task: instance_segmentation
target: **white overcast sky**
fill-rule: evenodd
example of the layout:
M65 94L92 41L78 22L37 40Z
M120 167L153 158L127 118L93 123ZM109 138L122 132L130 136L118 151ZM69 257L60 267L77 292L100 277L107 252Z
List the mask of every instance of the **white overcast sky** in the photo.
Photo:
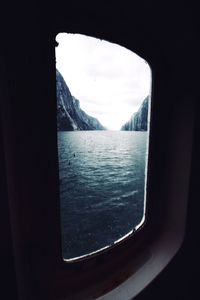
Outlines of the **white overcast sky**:
M145 97L150 94L151 82L151 72L149 66L144 60L134 53L127 49L118 45L102 40L78 34L73 34L61 33L57 35L56 40L60 45L56 48L56 67L60 72L64 78L68 87L72 95L80 101L80 105L83 110L90 115L97 118L106 128L113 130L119 130L123 124L127 122L135 111L137 111Z

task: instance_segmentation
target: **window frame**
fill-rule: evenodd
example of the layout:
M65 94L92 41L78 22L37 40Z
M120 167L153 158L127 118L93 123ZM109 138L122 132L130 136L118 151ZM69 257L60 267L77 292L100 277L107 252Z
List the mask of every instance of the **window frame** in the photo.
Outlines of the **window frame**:
M34 35L28 39L27 52L23 62L17 61L16 57L22 57L21 52L24 48L19 45L12 59L12 43L6 35L3 56L5 63L3 67L6 74L2 80L4 98L1 105L2 130L4 149L13 245L19 293L21 299L66 299L99 298L108 300L116 298L125 300L131 299L149 284L165 267L177 252L183 242L192 151L194 108L194 95L188 100L188 93L184 96L179 114L179 123L175 122L177 110L170 111L166 104L167 99L172 103L178 103L178 89L175 85L176 77L179 72L176 65L168 60L162 42L157 41L158 50L151 42L151 35L147 40L145 46L143 38L148 36L142 28L139 36L134 29L128 29L135 37L134 43L127 35L125 29L118 32L112 29L107 31L83 26L84 22L78 25L65 20L56 30L41 30L40 24L34 24L34 28L28 23ZM56 100L54 50L54 43L55 35L62 30L66 31L86 33L101 38L116 42L137 53L148 61L152 69L152 91L151 120L149 144L149 159L147 193L148 222L132 236L116 246L90 258L74 263L67 263L62 260L59 205L59 192L56 117ZM28 111L26 105L26 96L22 94L24 89L29 92L33 87L37 88L30 96L29 104L31 109L29 117L23 114ZM21 137L19 130L24 130L27 135L31 129L32 137L26 136L25 141ZM167 145L163 146L165 140L162 136L162 130L167 134L167 129L171 133L167 135ZM35 97L38 92L41 107L39 112ZM36 113L38 123L34 128L27 121L34 122ZM30 78L21 77L26 70ZM168 129L163 121L170 119ZM42 47L42 52L38 45L38 34ZM31 155L30 171L27 165L28 160ZM50 130L45 137L40 132ZM35 78L39 79L36 86L32 82ZM29 156L24 150L28 144ZM45 111L47 103L49 103L49 112ZM43 70L38 74L38 66ZM166 119L166 111L171 114ZM36 56L30 59L30 53ZM162 162L162 174L159 166ZM34 183L30 182L30 178L34 179ZM158 203L158 199L162 199L162 203ZM170 99L166 98L173 92ZM14 39L17 45L17 35ZM186 133L180 136L180 131ZM167 176L170 167L170 177ZM179 213L178 219L176 213L178 209ZM38 207L42 210L38 214ZM25 80L26 86L22 86Z
M155 61L150 62L152 77L152 92L150 116L151 115L149 137L149 155L147 171L146 204L146 217L143 225L135 232L130 236L124 239L118 244L110 247L95 254L90 255L82 259L71 262L63 261L61 252L59 265L63 273L63 285L60 289L64 292L61 298L65 299L76 297L80 298L89 297L108 300L115 299L131 299L144 289L169 263L180 248L183 241L189 183L191 156L192 150L193 108L192 103L186 102L179 115L180 119L185 120L186 114L191 113L187 127L181 130L187 131L188 135L183 136L179 136L180 124L173 124L174 135L169 141L170 149L175 148L179 154L179 158L178 169L176 161L178 157L169 152L165 151L164 155L167 160L165 167L170 166L170 176L173 177L182 175L181 181L186 183L184 189L174 185L174 182L171 177L166 183L161 182L166 194L159 190L160 196L163 201L162 205L157 206L156 201L159 198L156 196L154 179L158 178L160 170L155 167L158 162L158 160L153 153L160 150L157 142L155 142L156 136L156 129L158 120L154 119L156 109L159 110L156 90L159 73L166 63L161 56L159 58L162 68L159 68ZM183 151L180 148L180 144L187 145L187 150ZM179 218L175 219L174 212L179 209ZM78 270L74 272L75 281L71 276L73 267ZM142 57L141 53L137 53L132 47L127 48L135 52ZM172 111L171 117L174 122L174 115ZM106 278L105 273L112 274ZM71 281L64 281L70 277ZM120 43L116 39L114 43ZM167 158L169 153L173 155ZM166 86L170 83L166 81ZM180 205L180 197L182 202ZM102 271L104 275L102 278ZM67 295L65 294L68 289Z

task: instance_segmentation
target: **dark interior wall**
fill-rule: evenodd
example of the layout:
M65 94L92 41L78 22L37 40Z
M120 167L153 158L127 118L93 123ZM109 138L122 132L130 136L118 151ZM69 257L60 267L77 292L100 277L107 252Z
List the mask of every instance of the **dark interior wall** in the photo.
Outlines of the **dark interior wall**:
M179 105L193 96L197 98L196 121L195 137L189 201L189 206L185 240L182 249L166 269L137 299L195 299L195 292L199 293L198 286L199 269L198 222L198 194L199 146L198 137L199 129L198 74L199 59L197 9L191 1L187 3L182 1L143 1L57 1L53 3L27 2L22 5L18 3L3 5L1 12L1 47L0 51L1 69L1 122L3 143L0 158L3 163L1 170L1 183L2 209L1 226L3 241L1 249L4 261L0 272L4 280L3 285L7 299L17 299L16 293L15 266L20 270L17 280L26 282L25 288L20 292L25 295L32 291L32 299L53 299L53 282L56 270L53 263L49 264L50 259L57 251L55 247L58 238L55 233L56 224L54 215L58 208L55 202L57 195L56 185L57 181L56 172L52 176L52 170L56 170L57 164L52 159L56 154L56 149L49 149L50 145L56 143L56 135L41 134L40 127L46 132L56 132L56 127L47 121L56 117L55 111L56 105L52 96L55 87L52 75L55 69L52 65L54 38L57 33L61 31L83 33L115 42L133 49L150 63L152 70L157 69L154 80L159 80L159 85L153 93L156 102L162 96L162 101L166 101L165 109L166 113L165 118L161 120L158 105L154 113L154 119L165 127L166 135L169 134L167 124L167 110L174 109L178 118ZM167 104L170 99L168 86L172 89L172 82L176 83L173 90L178 99L175 106ZM44 214L48 221L42 226L35 227L34 218L42 219ZM41 272L38 278L33 277L31 282L25 274L37 272L40 267ZM16 249L14 260L13 245ZM158 130L157 136L164 134ZM49 275L44 277L47 268ZM44 192L49 189L48 197ZM161 144L161 153L165 154ZM166 70L163 76L163 65ZM7 171L4 167L4 161L7 166Z
M12 237L11 235L10 216L8 199L7 190L7 186L5 169L4 158L2 138L2 134L0 132L0 200L0 234L1 240L0 247L1 265L0 269L1 291L1 295L7 299L17 299L17 291L16 276L14 260Z
M49 151L47 147L51 149L51 145L56 145L56 130L48 120L52 118L52 112L56 121L56 104L51 95L55 85L54 79L48 80L54 71L54 67L49 59L50 55L54 61L54 48L49 46L50 35L46 28L49 24L46 15L48 10L41 10L39 3L30 3L7 5L1 10L1 52L0 56L1 62L1 85L2 93L0 110L4 156L6 169L6 177L7 185L10 225L11 230L13 255L10 257L10 251L4 253L5 268L10 263L16 267L18 288L20 295L20 299L53 299L53 278L56 272L51 259L54 255L56 240L54 221L57 208L55 199L57 182L56 169L56 160L51 158L56 156L56 147ZM7 280L1 268L2 281L6 291L2 298L10 300L9 293L15 288L14 281ZM10 235L5 222L2 227L5 237ZM55 132L53 136L48 132ZM55 176L51 174L54 169ZM49 103L44 100L49 98ZM50 191L46 195L45 190ZM11 262L14 255L14 263ZM17 299L16 295L11 298ZM49 109L44 109L49 105Z

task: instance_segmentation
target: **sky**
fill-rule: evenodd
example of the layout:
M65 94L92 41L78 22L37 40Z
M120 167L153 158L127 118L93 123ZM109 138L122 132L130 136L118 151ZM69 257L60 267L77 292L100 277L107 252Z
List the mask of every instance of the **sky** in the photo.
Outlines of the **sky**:
M69 88L72 95L80 101L80 105L83 110L90 115L98 119L102 125L111 130L119 130L123 124L129 120L133 113L137 111L145 97L150 94L151 82L151 73L150 68L146 61L131 51L122 46L88 36L77 34L59 33L55 40L60 44L56 48L56 67L64 78L66 83Z

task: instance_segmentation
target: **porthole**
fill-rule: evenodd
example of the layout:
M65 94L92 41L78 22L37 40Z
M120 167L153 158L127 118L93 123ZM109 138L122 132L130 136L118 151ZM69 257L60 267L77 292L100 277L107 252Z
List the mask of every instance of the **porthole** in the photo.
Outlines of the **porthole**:
M62 256L67 261L71 261L91 255L118 243L141 227L145 220L146 204L146 181L148 152L149 123L151 92L151 69L145 60L126 48L106 41L78 34L59 33L56 38L58 45L56 49L56 77L57 99L57 119L59 166L62 248Z

